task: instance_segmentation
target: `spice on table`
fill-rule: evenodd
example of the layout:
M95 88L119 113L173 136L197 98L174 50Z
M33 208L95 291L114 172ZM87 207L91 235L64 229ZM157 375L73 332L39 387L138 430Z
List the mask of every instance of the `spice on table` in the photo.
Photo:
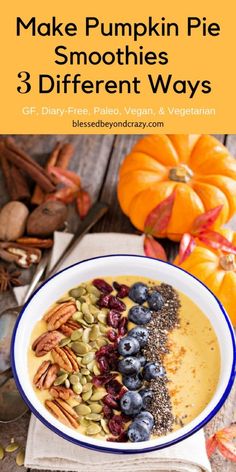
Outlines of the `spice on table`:
M66 143L58 142L54 148L49 156L45 169L48 171L51 166L55 166L64 169L66 169L74 152L74 148L72 144ZM44 200L45 194L38 184L37 184L34 190L33 197L32 195L31 203L37 205L41 204Z
M6 291L13 286L20 286L21 284L19 278L21 274L21 270L9 269L1 264L0 267L0 292L2 292Z
M28 185L24 175L23 174L20 169L19 169L7 160L5 156L1 155L1 166L4 179L7 190L11 200L14 200L28 202L30 198L30 193Z
M46 192L51 192L55 190L55 185L51 176L38 164L16 145L11 137L8 137L4 140L0 141L0 156L2 161L2 157L19 169L29 175L32 179L36 181L41 188Z

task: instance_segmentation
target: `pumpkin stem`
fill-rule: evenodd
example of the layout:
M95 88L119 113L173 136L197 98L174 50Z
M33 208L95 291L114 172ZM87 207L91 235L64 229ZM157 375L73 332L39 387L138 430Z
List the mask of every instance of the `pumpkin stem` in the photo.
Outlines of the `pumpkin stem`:
M222 255L219 260L219 261L221 268L222 268L227 271L235 271L236 269L236 262L235 255L230 253L231 254Z
M179 166L171 168L169 172L169 176L168 176L170 180L175 181L183 182L187 183L193 176L193 172L192 171L188 166L184 164L180 164Z

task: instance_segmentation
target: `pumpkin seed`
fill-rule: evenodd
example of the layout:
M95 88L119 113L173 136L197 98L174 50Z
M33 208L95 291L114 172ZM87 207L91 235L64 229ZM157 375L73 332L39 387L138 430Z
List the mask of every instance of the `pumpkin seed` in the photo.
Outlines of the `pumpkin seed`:
M84 386L87 382L87 380L85 376L81 376L80 381L81 385Z
M95 364L95 360L92 360L91 362L87 364L87 368L88 368L90 372L93 372L93 369Z
M73 374L71 376L70 374L69 380L72 385L75 385L79 383L79 377L77 375Z
M107 332L107 326L100 323L99 324L99 328L102 334L108 333Z
M80 302L82 306L82 303L86 302L86 298L82 296L81 297L80 296L78 300L80 301Z
M75 288L69 291L69 295L72 297L77 298L81 297L81 296L86 294L86 290L85 288L80 286L80 287Z
M86 418L86 419L94 421L100 421L102 418L103 417L99 414L95 413L91 413L87 415Z
M85 401L89 400L91 397L93 392L92 389L87 392L82 393L82 399Z
M92 314L91 313L87 313L84 315L84 319L87 323L92 324L94 322L94 318Z
M86 365L90 363L94 358L95 357L95 353L94 352L90 352L88 353L84 356L82 360L82 364Z
M25 455L25 449L23 448L17 453L16 458L16 463L18 466L22 466L24 465Z
M5 454L4 453L4 449L2 445L0 443L0 460L2 460L3 459Z
M102 427L105 433L109 434L110 433L109 429L107 425L107 423L104 419L103 417L100 421Z
M89 343L90 332L90 328L86 328L83 330L82 341L85 343Z
M58 372L57 375L58 376L59 376L65 373L68 373L66 370L61 368Z
M82 357L77 356L76 358L79 365L80 363L81 365L82 360Z
M100 334L100 331L98 325L93 325L90 332L89 337L90 341L96 341Z
M63 347L69 344L71 340L71 339L67 337L62 339L61 339L59 343L59 346L62 347Z
M78 311L80 312L81 310L81 302L78 300L76 300L75 303Z
M83 317L83 313L81 311L77 311L72 315L72 319L75 321L79 322L81 321Z
M87 382L91 382L92 380L92 376L91 375L87 375L86 378L87 378Z
M88 345L83 342L75 341L77 342L73 342L71 348L72 346L72 350L77 354L81 355L86 354L89 350Z
M19 444L14 441L10 443L5 449L6 452L10 453L14 452L19 448Z
M57 303L59 304L67 302L74 300L74 297L66 295L66 296L63 297L58 300Z
M103 337L98 337L96 341L99 348L106 345L107 344L107 340Z
M58 386L63 384L66 380L68 377L68 373L63 373L65 374L62 374L56 378L56 380L54 382L54 386Z
M70 387L70 383L68 379L66 379L65 382L65 386L68 390Z
M98 403L92 402L91 401L90 408L92 413L101 413L103 408L103 406Z
M74 331L73 332L71 335L71 339L72 341L76 341L81 338L81 337L83 333L83 329L78 329Z
M99 298L101 294L101 293L94 285L90 284L88 284L86 288L87 288L87 291L88 293L96 295L96 297L98 297Z
M94 294L90 294L89 296L89 300L93 306L95 303L96 305L97 300L98 302L98 297L95 295ZM89 310L91 306L91 305L89 305Z
M101 312L97 315L98 322L99 321L101 322L99 323L106 324L107 320L107 315Z
M87 303L85 301L83 304L82 302L82 306L81 309L82 307L82 312L85 316L85 314L90 314L89 308Z
M106 392L99 390L98 390L94 393L93 394L90 399L93 401L98 401L102 399L106 394Z
M82 319L78 322L80 322L80 324L86 328L88 328L90 325L83 319Z
M90 311L93 315L97 316L100 311L99 308L93 305L89 305L89 309Z
M90 374L90 371L86 368L82 368L80 372L81 372L81 374L86 376Z
M82 403L74 408L77 414L84 416L90 414L91 412L91 411L90 407Z
M86 434L89 435L94 435L98 434L101 430L101 429L100 425L99 425L95 423L91 423L88 427L86 431Z
M83 393L85 393L91 390L93 386L92 383L89 382L87 383L83 386L83 391L82 389Z
M93 372L96 376L99 375L100 375L100 371L96 363L95 363L93 368Z
M72 388L73 392L77 395L80 395L82 392L82 388L83 388L81 384L79 383L78 383L72 386Z

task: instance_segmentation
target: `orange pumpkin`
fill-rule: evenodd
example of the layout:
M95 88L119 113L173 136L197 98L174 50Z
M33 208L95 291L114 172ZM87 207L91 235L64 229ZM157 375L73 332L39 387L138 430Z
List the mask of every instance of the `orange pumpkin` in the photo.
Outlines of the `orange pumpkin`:
M130 153L124 160L120 167L118 187L118 197L121 208L139 230L144 231L146 219L153 209L174 192L174 202L170 218L166 229L155 236L166 237L177 241L181 239L182 234L190 231L194 219L201 214L219 205L223 205L223 209L213 228L218 228L227 221L234 213L236 209L236 161L219 141L210 135L154 135L145 137L138 141Z
M197 240L197 244L190 255L180 265L178 255L173 264L178 265L198 278L212 290L222 303L231 319L234 326L236 326L236 255L228 253L226 254L218 250L211 249ZM236 233L228 229L217 231L224 236L236 247Z

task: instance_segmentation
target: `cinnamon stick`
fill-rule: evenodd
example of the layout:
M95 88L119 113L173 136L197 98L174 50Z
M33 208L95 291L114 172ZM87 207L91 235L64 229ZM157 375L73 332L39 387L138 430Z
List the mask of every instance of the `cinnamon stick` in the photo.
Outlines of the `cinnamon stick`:
M60 167L61 168L66 169L74 152L74 148L72 144L68 143L66 143L58 142L55 146L50 155L46 164L45 169L47 170L52 166ZM37 205L41 204L44 200L45 195L41 188L37 185L36 185L31 201L31 203Z
M12 141L7 138L4 143L0 141L0 155L2 156L13 164L18 168L22 170L29 175L32 179L36 181L42 189L46 192L51 192L55 190L55 186L51 178L41 166L34 161L25 153L16 146Z
M13 165L3 156L1 158L1 166L6 187L11 200L24 201L28 201L30 198L30 193L29 188L27 182L25 178L19 169L18 169Z

